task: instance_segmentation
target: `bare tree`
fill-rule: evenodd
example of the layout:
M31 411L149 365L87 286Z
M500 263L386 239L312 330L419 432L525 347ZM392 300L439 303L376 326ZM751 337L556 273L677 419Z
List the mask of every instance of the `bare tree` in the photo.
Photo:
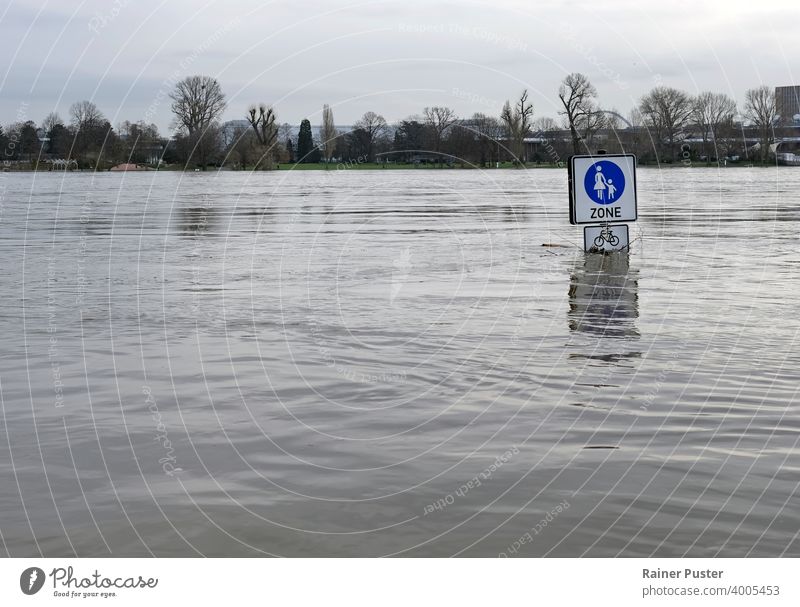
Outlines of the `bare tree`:
M585 129L591 126L593 114L597 114L596 102L597 92L586 76L580 73L571 73L565 77L559 88L559 98L564 108L560 114L564 116L566 125L570 131L574 154L580 154L582 137L580 133L581 128Z
M323 104L322 125L320 135L323 153L326 164L331 162L336 146L337 133L334 122L333 114L328 104Z
M289 140L292 138L294 130L291 124L285 122L281 124L278 128L279 134L279 138L283 141Z
M644 123L643 117L641 112L638 107L634 107L628 112L627 119L628 123L631 128L640 128Z
M240 170L246 169L254 158L257 159L263 154L257 137L252 130L242 126L237 126L228 135L230 139L226 142L227 152L229 158L235 159L234 166L238 166Z
M262 150L261 158L265 163L265 168L271 169L275 155L278 133L278 128L276 125L276 116L272 107L262 103L257 107L254 105L250 106L246 117L254 132L257 144L261 146ZM256 166L258 167L261 163L257 161Z
M644 121L639 108L634 107L630 110L625 119L628 129L623 132L617 132L617 135L620 140L620 144L624 151L636 154L642 156L644 149L644 131L643 127Z
M604 110L596 107L594 110L578 117L575 127L581 140L589 150L595 149L595 137L599 130L607 126L607 116Z
M69 111L71 124L77 132L101 125L106 120L102 113L92 101L85 100L79 102L73 103Z
M288 123L282 123L278 128L278 135L280 147L280 155L279 160L282 162L294 162L294 144L292 138L293 138L294 128Z
M769 153L769 147L774 137L774 126L777 115L774 90L765 85L754 89L746 90L744 114L748 121L754 126L758 128L760 141L761 162L767 162Z
M510 101L506 101L501 112L501 119L506 128L508 138L511 145L511 151L516 161L524 162L524 140L527 135L533 120L533 105L528 102L528 91L524 90L519 99L512 108Z
M367 111L354 125L354 131L363 131L364 145L366 150L366 154L369 161L373 161L373 151L376 141L387 132L387 123L383 116L377 114L371 111Z
M262 103L256 108L255 104L248 109L247 119L255 133L258 142L263 146L268 148L275 144L278 134L278 130L275 124L276 120L276 116L272 108Z
M184 145L191 151L187 158L195 158L202 170L206 170L207 164L217 156L221 143L221 137L217 122L226 106L225 96L217 80L209 76L194 75L181 80L169 95L172 101L171 108L174 114L177 126L189 135Z
M425 107L423 114L425 123L431 136L433 150L441 163L441 146L446 133L457 122L457 117L454 111L446 106Z
M609 136L605 143L605 149L610 152L616 153L621 152L625 152L625 127L633 125L615 108L608 110L603 110L604 122L603 128L607 129Z
M521 95L515 106L515 114L519 117L520 131L523 138L527 135L533 120L534 110L533 104L528 102L528 91L524 90Z
M562 154L567 155L561 135L561 127L556 120L551 117L543 116L535 120L532 125L532 134L540 139L535 155L535 159L540 163L545 162L557 164L561 162Z
M197 130L191 135L180 133L175 137L175 145L178 157L185 161L187 168L191 163L205 171L208 165L219 161L223 145L223 139L221 131L217 123L213 122L201 130Z
M485 165L487 161L494 163L499 161L500 155L499 151L500 145L500 141L503 135L503 127L501 123L497 118L480 113L475 113L472 118L472 122L479 138L479 149L481 165Z
M72 141L69 155L73 154L81 164L98 161L104 150L111 129L102 113L93 102L86 100L72 104L69 111L72 135Z
M693 111L693 102L690 96L684 92L673 88L660 86L653 89L640 100L640 110L646 127L652 130L652 135L657 147L661 149L661 157L669 156L671 160L675 160L675 138L686 128Z
M724 94L707 91L699 94L694 100L691 122L700 132L703 143L703 152L707 162L710 158L707 142L712 141L716 150L720 143L720 134L723 129L728 129L736 114L736 104L734 100ZM719 158L719 152L715 155Z
M157 164L162 152L160 137L157 126L153 124L148 124L143 121L135 123L125 120L118 125L116 129L119 139L115 150L118 161L134 163L150 163Z
M559 130L558 124L553 118L545 116L546 117L541 117L535 120L532 126L533 131L536 133L542 133L542 134Z
M194 75L186 78L178 83L173 91L169 95L172 100L171 108L176 117L176 121L180 127L185 128L190 136L205 129L220 117L226 106L225 96L217 80L209 76Z
M63 125L64 124L61 118L58 113L54 112L50 112L45 118L42 122L41 129L47 137L57 125Z

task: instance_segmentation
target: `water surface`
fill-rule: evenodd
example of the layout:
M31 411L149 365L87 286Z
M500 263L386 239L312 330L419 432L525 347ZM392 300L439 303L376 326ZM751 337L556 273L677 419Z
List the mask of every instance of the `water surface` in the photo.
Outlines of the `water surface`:
M603 257L581 252L582 231L568 225L566 175L560 170L492 171L427 170L177 174L3 174L0 225L2 360L0 364L0 552L13 556L451 556L800 556L798 355L799 169L640 169L640 221L631 227L632 253Z

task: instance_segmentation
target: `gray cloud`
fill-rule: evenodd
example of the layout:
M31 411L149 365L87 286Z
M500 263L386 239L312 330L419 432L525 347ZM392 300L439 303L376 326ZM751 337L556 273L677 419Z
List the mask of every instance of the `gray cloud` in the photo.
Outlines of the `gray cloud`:
M623 1L550 3L546 7L519 1L472 2L398 1L329 3L316 0L264 4L255 0L147 3L86 1L77 10L41 0L10 3L0 23L5 57L10 60L0 94L0 122L11 122L22 104L31 118L38 120L55 107L64 115L72 101L92 97L110 118L135 120L144 116L170 74L204 73L218 77L230 100L227 118L238 118L252 101L275 103L281 121L296 123L303 117L318 117L323 103L330 103L340 124L350 124L368 109L383 113L389 121L420 112L425 105L447 104L462 114L500 111L493 102L517 95L524 86L531 89L537 114L556 116L558 83L568 71L583 71L596 83L603 105L626 111L657 81L693 92L708 89L724 91L741 100L747 88L761 84L788 84L800 80L793 72L793 25L798 12L791 3L772 0L766 4L701 2L649 3ZM170 122L168 103L160 103L152 119L164 130Z

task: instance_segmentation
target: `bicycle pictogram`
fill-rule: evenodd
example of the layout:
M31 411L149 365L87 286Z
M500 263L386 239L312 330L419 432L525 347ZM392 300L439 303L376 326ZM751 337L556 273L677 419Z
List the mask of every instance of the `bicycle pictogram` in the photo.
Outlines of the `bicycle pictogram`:
M610 226L606 225L601 231L599 235L594 239L594 246L597 248L602 248L607 241L613 248L619 244L619 237L613 234Z

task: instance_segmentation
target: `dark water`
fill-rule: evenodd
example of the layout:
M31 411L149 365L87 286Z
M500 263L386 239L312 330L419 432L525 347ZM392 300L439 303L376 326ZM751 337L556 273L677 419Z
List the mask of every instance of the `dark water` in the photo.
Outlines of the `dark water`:
M563 171L358 171L194 174L0 175L4 195L0 219L2 358L0 366L0 552L14 556L268 555L305 556L451 555L566 556L800 556L798 308L800 169L640 170L640 218L631 255L587 256L577 246L582 232L567 225L566 176Z

